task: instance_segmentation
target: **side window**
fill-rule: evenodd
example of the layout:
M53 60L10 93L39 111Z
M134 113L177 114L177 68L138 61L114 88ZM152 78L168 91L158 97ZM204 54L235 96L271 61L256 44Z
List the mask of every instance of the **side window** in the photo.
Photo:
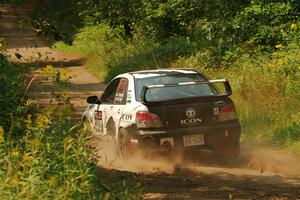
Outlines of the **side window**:
M125 104L126 102L127 92L128 84L128 80L126 79L121 79L121 81L119 83L116 94L114 99L114 103L117 104Z
M118 88L118 86L120 82L121 79L119 78L114 80L113 80L105 90L102 96L101 97L101 101L104 103L112 103L110 104L114 103L115 95Z

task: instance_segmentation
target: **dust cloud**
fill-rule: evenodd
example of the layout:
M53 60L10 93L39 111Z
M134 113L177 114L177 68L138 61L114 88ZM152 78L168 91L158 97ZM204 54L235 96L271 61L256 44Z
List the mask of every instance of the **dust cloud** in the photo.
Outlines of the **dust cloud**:
M300 160L292 156L288 153L266 147L250 146L242 146L240 158L232 165L228 166L223 164L214 152L206 150L194 152L189 152L184 154L181 152L176 152L172 154L155 154L146 156L143 152L136 152L132 158L128 159L122 159L116 154L114 143L111 139L102 138L93 139L93 143L92 145L97 153L98 159L98 165L104 168L115 169L122 171L127 171L139 173L153 173L155 172L174 173L179 169L188 169L192 171L212 173L220 171L237 174L260 174L262 175L270 173L283 175L300 176Z
M182 164L182 154L179 152L171 156L157 155L146 155L139 151L135 152L134 156L128 159L123 159L118 156L116 151L114 142L109 138L98 138L93 140L93 146L97 153L98 159L98 165L105 168L115 169L123 171L150 173L154 172L158 172L173 173L177 166Z
M270 147L245 146L242 150L241 161L241 167L246 168L257 170L261 173L270 172L288 175L300 176L300 159L292 155L288 152L281 150L275 150Z

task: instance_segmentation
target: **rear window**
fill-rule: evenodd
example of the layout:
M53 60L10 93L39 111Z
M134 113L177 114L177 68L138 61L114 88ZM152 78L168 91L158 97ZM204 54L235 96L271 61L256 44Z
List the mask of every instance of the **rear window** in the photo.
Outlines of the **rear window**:
M195 85L180 85L173 87L152 88L147 91L146 96L147 101L159 101L171 99L177 99L193 97L208 96L212 96L218 94L217 89L213 85L209 84L197 84ZM153 76L140 78L135 78L136 92L136 100L140 102L140 97L142 90L144 86L154 85L175 84L181 83L196 82L207 81L207 78L200 74L181 74L177 73L175 74L153 74Z

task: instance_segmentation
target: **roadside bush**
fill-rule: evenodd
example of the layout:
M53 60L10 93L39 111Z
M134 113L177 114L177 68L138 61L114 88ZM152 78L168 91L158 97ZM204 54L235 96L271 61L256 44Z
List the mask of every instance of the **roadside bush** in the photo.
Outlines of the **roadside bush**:
M235 17L233 21L233 27L235 28L235 32L239 33L239 37L244 41L255 41L256 44L261 45L267 48L272 48L276 45L280 43L287 43L289 38L286 37L286 30L290 28L290 24L295 20L295 15L297 8L295 5L296 3L292 1L252 1L249 5L239 12Z
M34 115L27 114L25 121L25 129L23 135L16 139L12 140L9 137L1 142L0 147L0 160L1 164L0 171L0 194L3 199L36 199L40 198L47 199L92 199L93 196L97 196L97 190L101 188L96 186L95 163L91 159L91 151L87 148L88 138L83 132L75 131L76 127L72 126L68 118L70 114L70 108L68 104L60 107L49 107ZM12 131L8 134L14 134Z
M171 62L180 56L187 55L191 53L195 47L184 38L179 37L175 37L164 41L163 43L159 44L152 41L146 41L140 42L134 41L127 43L111 52L110 56L112 56L108 62L107 74L105 80L106 81L110 80L118 74L123 73L130 71L142 70L160 68L164 68L171 67Z
M0 94L0 126L2 126L6 132L7 131L8 131L10 127L10 121L15 114L21 109L20 104L21 96L20 91L22 91L21 88L21 80L16 69L17 69L15 65L7 61L4 55L0 54L0 89L1 87Z
M81 28L77 34L76 33L75 39L73 43L73 46L81 52L88 56L90 54L94 53L98 53L103 54L103 52L111 40L113 43L113 38L117 36L118 35L118 31L113 29L109 26L105 24L99 24L99 25L84 27L82 30ZM115 45L117 44L115 41Z
M83 23L83 19L79 14L76 9L77 1L73 0L53 0L49 1L39 0L34 1L35 8L35 12L32 12L32 16L33 20L32 23L34 27L38 30L38 33L46 36L52 41L50 42L61 40L68 44L72 44L74 34L78 31L76 30L81 27Z
M274 137L274 141L278 142L276 143L282 145L286 145L292 144L298 141L299 141L300 137L300 123L298 122L294 122L289 126L277 129L275 132Z

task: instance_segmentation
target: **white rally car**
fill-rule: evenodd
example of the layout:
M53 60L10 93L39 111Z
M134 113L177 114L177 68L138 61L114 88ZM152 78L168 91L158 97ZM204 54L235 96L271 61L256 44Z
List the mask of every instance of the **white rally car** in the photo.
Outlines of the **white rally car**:
M82 116L82 121L89 126L92 133L99 136L110 136L115 142L117 152L124 157L128 157L132 155L136 149L157 151L174 149L187 150L210 149L225 155L229 158L238 156L240 152L240 137L241 129L233 101L227 96L231 95L231 89L228 80L210 80L201 73L193 69L158 69L156 70L139 71L122 74L114 78L109 84L103 93L101 97L93 96L88 97L87 101L88 105ZM223 88L217 85L221 84Z

